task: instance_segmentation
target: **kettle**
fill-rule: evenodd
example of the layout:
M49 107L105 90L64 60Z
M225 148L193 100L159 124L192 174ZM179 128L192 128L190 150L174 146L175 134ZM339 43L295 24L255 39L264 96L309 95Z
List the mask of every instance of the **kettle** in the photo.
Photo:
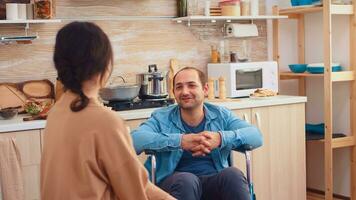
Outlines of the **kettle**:
M166 75L167 77L167 72L159 72L156 64L153 64L148 66L148 73L146 73L138 74L138 81L141 85L139 96L140 99L163 99L167 97L168 96L167 89L167 82Z

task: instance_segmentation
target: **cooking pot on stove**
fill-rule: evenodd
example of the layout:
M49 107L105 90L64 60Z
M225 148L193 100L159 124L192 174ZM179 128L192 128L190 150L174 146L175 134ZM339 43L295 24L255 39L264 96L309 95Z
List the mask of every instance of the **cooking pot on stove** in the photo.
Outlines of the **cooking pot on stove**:
M120 76L119 76L124 82L125 83L115 84L110 84L110 86L100 89L99 94L102 99L106 101L130 101L137 97L139 93L140 87L138 84L126 83L124 79Z
M139 98L142 99L162 99L167 97L168 96L167 89L167 80L166 75L167 77L167 72L162 72L158 71L157 67L158 66L154 64L148 66L148 73L144 73L140 74L137 75L138 79L139 84L140 83L141 87L139 93Z

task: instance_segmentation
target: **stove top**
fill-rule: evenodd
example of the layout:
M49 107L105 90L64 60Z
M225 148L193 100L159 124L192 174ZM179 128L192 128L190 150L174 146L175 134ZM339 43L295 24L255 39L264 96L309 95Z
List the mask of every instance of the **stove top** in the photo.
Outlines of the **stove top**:
M105 105L109 107L112 107L112 110L117 111L132 110L139 109L152 108L159 107L163 107L168 106L175 103L174 99L152 99L146 100L136 99L132 101L110 101L106 104Z

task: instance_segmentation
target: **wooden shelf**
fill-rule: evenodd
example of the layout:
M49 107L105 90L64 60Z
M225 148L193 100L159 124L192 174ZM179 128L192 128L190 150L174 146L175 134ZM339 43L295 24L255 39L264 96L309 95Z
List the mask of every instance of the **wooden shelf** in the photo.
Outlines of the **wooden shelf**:
M355 80L354 72L352 71L343 71L339 72L333 72L332 75L332 81L335 82L347 81L351 81Z
M353 136L345 136L347 137L333 138L332 141L332 148L334 149L339 148L350 147L355 146L355 137ZM324 139L320 140L309 140L308 143L311 144L320 143L324 143Z
M192 16L182 17L171 19L174 21L178 23L184 22L203 21L208 21L212 22L223 21L229 22L239 20L258 20L277 19L282 19L289 18L286 16L279 16L273 15L269 16L265 15L261 15L257 16Z
M30 28L30 24L55 23L59 23L62 21L59 19L41 19L39 20L35 19L33 20L0 20L0 25L3 24L20 24L21 26L24 25L24 33L23 35L11 36L0 36L0 43L4 44L8 44L14 42L30 42L31 44L31 41L39 38L37 32L35 35L31 35L27 32Z
M281 80L296 79L307 77L324 77L324 74L319 74L303 73L284 72L280 72L280 78ZM351 81L355 80L355 76L353 71L343 71L339 72L333 72L332 75L332 81L335 82L347 81Z
M295 7L288 8L284 9L280 9L279 12L280 15L286 15L303 14L320 12L324 11L322 6L297 6ZM331 14L350 15L354 14L353 13L353 5L331 5Z
M354 14L353 5L331 5L331 14L340 15L350 15Z
M44 19L42 20L0 20L0 24L30 24L47 23L58 23L62 21L58 19L47 19L49 20Z
M330 78L326 79L324 74L311 74L307 73L297 74L290 72L280 72L280 79L298 79L298 85L299 95L306 96L306 88L307 82L305 77L321 77L323 82L322 90L324 90L323 115L326 129L325 130L326 135L332 134L334 120L333 119L333 82L346 81L354 81L356 71L355 67L356 59L355 53L356 49L356 29L354 25L356 24L356 11L354 11L356 4L356 0L353 0L353 5L334 5L329 1L323 1L323 6L312 6L294 7L286 9L279 9L277 5L273 7L273 15L285 15L296 20L297 24L297 41L298 63L306 63L306 57L305 48L306 40L305 29L306 19L304 14L313 13L318 13L317 18L321 17L322 31L319 35L323 38L323 63L332 63L333 59L332 36L333 29L332 20L335 15L351 15L349 18L350 22L348 26L350 30L349 47L350 62L352 65L347 69L351 71L329 72ZM350 128L353 132L352 136L347 136L339 138L334 138L326 143L325 140L310 140L307 144L322 143L324 154L324 161L323 165L324 171L324 186L325 196L321 199L329 200L333 199L334 178L333 161L333 149L345 147L351 147L350 168L351 179L350 187L351 199L356 199L356 165L354 161L356 160L356 131L356 125L354 112L356 107L355 95L356 87L355 81L350 83L350 94L344 97L350 100L350 113L352 113L349 118L350 122ZM275 20L273 23L273 57L275 61L280 62L279 48L280 44L279 37L279 21ZM314 108L311 109L315 112Z
M319 6L296 6L294 7L284 9L280 9L279 12L280 15L299 14L301 14L310 13L319 12L323 10L323 7Z
M349 136L341 138L336 138L332 140L332 147L333 149L338 148L346 147L350 147L355 145L355 140L354 136Z

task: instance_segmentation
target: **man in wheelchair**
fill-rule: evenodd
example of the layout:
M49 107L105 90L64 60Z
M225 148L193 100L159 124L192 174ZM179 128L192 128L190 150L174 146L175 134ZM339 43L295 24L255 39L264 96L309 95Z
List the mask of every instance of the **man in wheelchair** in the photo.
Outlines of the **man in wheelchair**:
M204 73L195 68L189 67L185 67L176 73L173 80L173 91L178 105L174 105L164 108L155 111L150 118L133 131L132 134L135 150L139 154L146 150L154 151L157 159L157 185L164 190L179 200L250 200L249 188L245 177L241 171L234 167L230 167L228 160L231 150L239 150L243 151L243 146L250 145L253 149L262 145L262 136L259 130L245 121L238 118L229 110L225 108L204 102L204 97L207 95L208 87ZM145 166L150 171L152 166L150 162L146 161Z

